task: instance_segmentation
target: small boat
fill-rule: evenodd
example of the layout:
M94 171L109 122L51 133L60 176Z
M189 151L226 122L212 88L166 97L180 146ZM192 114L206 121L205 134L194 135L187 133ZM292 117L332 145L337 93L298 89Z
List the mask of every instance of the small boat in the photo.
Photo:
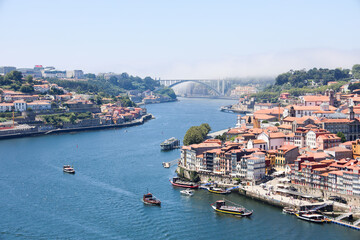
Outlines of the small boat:
M284 207L282 211L284 213L290 214L291 215L295 215L298 211L295 210L295 209L288 207Z
M232 192L229 190L224 189L220 188L210 187L208 189L209 192L217 194L228 194Z
M64 165L63 168L63 172L73 174L75 174L75 170L69 165Z
M302 214L296 213L295 215L300 219L316 223L325 223L330 222L330 220L326 218L322 215L313 213Z
M186 188L190 188L194 189L198 188L198 185L192 182L184 181L177 177L175 177L171 180L169 180L173 186Z
M143 197L142 202L143 200L144 204L153 205L161 206L159 205L161 205L161 201L159 200L154 196L153 195L152 193L146 193L148 194L144 194Z
M194 190L187 189L185 190L181 190L180 192L182 195L193 196L194 192Z
M234 206L226 205L225 201L223 200L219 200L212 204L211 203L212 208L217 212L228 214L230 214L240 216L251 216L253 212L254 211L250 211L241 206ZM234 203L232 203L235 205L238 205Z

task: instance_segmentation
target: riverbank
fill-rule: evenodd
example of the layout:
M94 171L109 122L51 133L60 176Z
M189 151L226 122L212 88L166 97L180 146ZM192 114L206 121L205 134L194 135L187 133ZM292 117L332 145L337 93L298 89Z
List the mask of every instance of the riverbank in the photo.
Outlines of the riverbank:
M0 136L0 140L15 138L29 137L36 136L65 133L74 132L89 131L105 129L112 128L120 128L129 127L133 126L140 125L153 118L153 114L147 114L138 119L136 119L132 121L118 124L102 125L82 127L69 128L63 129L55 129L47 131L20 132L18 133L3 135Z

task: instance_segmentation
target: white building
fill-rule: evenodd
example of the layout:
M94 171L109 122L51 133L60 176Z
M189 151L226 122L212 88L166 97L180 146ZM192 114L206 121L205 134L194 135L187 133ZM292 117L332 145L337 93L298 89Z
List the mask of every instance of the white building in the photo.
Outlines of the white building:
M311 130L306 133L305 138L306 146L309 148L316 148L317 146L317 134L312 130Z
M13 105L12 103L0 103L0 112L12 111Z
M254 153L251 157L247 159L247 173L246 178L251 180L255 180L256 181L262 179L265 175L265 154L263 153Z
M84 75L82 70L72 70L70 71L66 71L66 77L68 78L72 78L81 79L85 76Z
M21 112L26 111L27 107L27 103L23 100L16 100L18 101L14 101L14 107L15 111L19 111Z
M50 110L51 108L51 103L48 101L33 101L35 102L27 103L27 108L34 110L39 110L37 111L46 110Z

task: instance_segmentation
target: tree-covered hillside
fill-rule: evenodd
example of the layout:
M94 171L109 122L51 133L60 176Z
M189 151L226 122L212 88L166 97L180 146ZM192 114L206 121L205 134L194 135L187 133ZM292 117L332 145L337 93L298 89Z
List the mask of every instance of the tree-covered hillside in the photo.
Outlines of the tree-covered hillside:
M278 75L275 79L275 83L267 87L262 91L256 94L251 95L256 98L258 102L278 102L280 94L283 92L287 92L294 96L299 96L303 95L307 93L323 93L327 89L332 89L338 91L342 85L348 82L351 78L356 77L360 77L360 65L354 65L351 72L349 69L343 69L339 68L335 69L327 69L319 68L321 69L314 68L307 71L305 70L291 70L285 73ZM337 82L330 85L327 84L330 82Z
M47 79L51 82L56 84L69 90L74 91L81 93L88 93L92 94L97 93L103 93L104 95L108 95L115 96L124 93L128 90L137 90L144 91L149 89L154 90L155 88L160 86L158 81L154 80L150 77L146 77L143 79L139 77L132 76L126 73L119 74L121 75L112 76L107 79L103 77L97 77L93 74L86 74L87 80L74 80L74 81L54 79Z

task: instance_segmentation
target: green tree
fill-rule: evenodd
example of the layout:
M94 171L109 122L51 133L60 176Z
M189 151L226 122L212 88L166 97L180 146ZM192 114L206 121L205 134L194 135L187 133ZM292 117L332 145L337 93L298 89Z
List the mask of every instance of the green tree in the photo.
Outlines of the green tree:
M85 78L94 79L96 78L96 75L92 73L88 73L84 75Z
M222 141L223 143L226 139L226 133L221 134L223 135L219 135L214 138L217 139L218 139Z
M337 136L341 138L341 142L346 142L346 138L344 134L345 133L339 132L337 132Z
M19 82L22 80L22 76L23 77L21 72L14 70L16 71L12 71L6 74L6 77L8 77L8 79L16 81L20 81Z
M187 146L187 145L196 144L203 142L203 140L204 140L202 131L199 128L195 127L191 127L186 133L184 137L183 144Z
M205 123L198 126L193 126L189 128L184 137L184 139L183 141L184 145L188 145L195 144L203 142L205 138L211 129L209 125L210 124Z
M34 91L34 88L32 86L28 85L23 85L20 87L20 91L24 93L29 93Z
M29 75L26 77L26 81L30 84L34 83L33 82L33 76L31 75Z
M353 64L352 70L352 74L354 78L359 79L360 79L360 64L355 64L354 66Z

